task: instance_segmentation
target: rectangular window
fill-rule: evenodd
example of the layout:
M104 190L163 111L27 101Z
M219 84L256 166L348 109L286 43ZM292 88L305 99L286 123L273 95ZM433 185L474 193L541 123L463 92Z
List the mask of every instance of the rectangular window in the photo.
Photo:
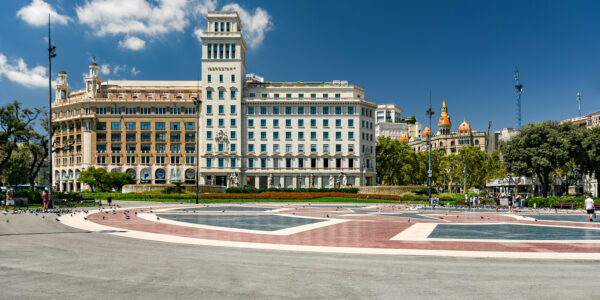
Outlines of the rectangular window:
M252 119L248 119L248 127L254 127L254 120Z
M230 46L231 45L227 44L225 46L225 53L226 59L229 59L229 54ZM229 24L228 22L227 24ZM228 29L227 31L229 31Z
M248 131L248 138L250 139L254 139L254 132L250 131L249 133Z
M315 93L311 93L311 99L316 99L316 94Z
M97 152L106 152L106 145L102 144L104 145L97 145Z
M336 127L340 127L342 126L341 123L342 123L341 119L336 119L335 121L335 125Z
M261 168L267 168L267 159L265 158L261 158Z
M278 140L279 138L279 132L275 131L274 133L273 131L273 139Z
M207 77L207 82L209 82L210 84L211 80L211 74L208 74Z
M181 129L180 126L180 122L171 122L170 125L171 131L179 131Z
M274 144L273 147L273 151L274 153L278 153L279 151L279 144Z
M329 139L329 132L325 132L327 131L323 132L323 139Z
M261 144L260 147L260 151L262 152L266 152L267 150L267 145L265 144Z
M328 98L328 94L324 93L323 96L324 99L327 99Z
M350 158L348 161L348 167L350 168L354 168L354 159Z
M224 98L224 91L220 90L218 93L219 100L223 100Z
M310 122L310 126L312 127L316 127L316 119L311 119Z
M273 122L273 126L275 127L279 127L279 120L278 119L274 119Z
M286 107L285 110L286 115L288 115L292 114L292 107Z
M142 153L146 153L151 151L151 144L141 144L141 149Z
M126 130L129 131L135 131L136 129L136 123L134 122L126 122Z
M121 129L121 123L119 122L111 122L111 130L114 131L120 131Z
M298 152L304 152L304 144L299 144L298 147Z
M166 130L166 123L164 122L156 122L155 125L155 130L158 131L162 131Z
M186 133L185 136L185 141L188 142L195 142L195 133Z
M329 107L323 107L323 113L324 115L328 115L329 113Z
M249 96L249 98L253 98L251 99L255 98L255 93L250 93Z
M178 144L172 144L170 150L173 153L179 153L180 151L180 145Z
M230 99L235 100L236 98L236 91L230 91Z
M304 127L304 120L303 119L299 119L298 122L298 127Z
M354 120L350 119L349 121L348 119L348 127L354 127Z
M354 132L348 132L348 139L354 139Z
M335 96L336 99L338 99L342 96L338 93L336 93Z
M174 115L178 115L181 114L181 108L179 107L171 107L170 112L170 114Z
M323 168L328 168L329 160L328 158L324 158L323 161Z
M180 142L180 133L171 133L170 136L170 141L173 142Z
M280 110L279 107L273 107L273 113L274 115L278 115Z
M235 76L233 73L231 76L231 81L232 83L235 82Z
M210 90L208 90L206 91L207 99L211 100L212 98L212 91Z
M299 93L298 96L299 99L303 99L304 98L304 94L303 93Z
M166 113L166 108L164 107L157 107L155 110L157 115L158 114L165 115Z
M291 132L287 132L285 133L286 137L287 140L291 140L292 138L292 134Z
M129 142L135 142L136 140L136 134L134 133L127 133L126 136L126 141Z
M248 158L248 168L254 168L254 159L252 158Z
M208 168L212 167L212 159L210 158L206 158L206 165Z
M223 150L224 152L224 144L218 144L218 151L222 152Z
M224 114L224 105L219 105L218 108L218 113L220 114Z
M316 115L317 113L317 108L315 107L310 107L310 114L312 115Z
M329 127L329 120L328 119L324 119L323 122L323 127Z
M155 147L156 152L163 153L165 152L166 148L167 147L163 144L156 144Z
M193 156L186 156L186 164L194 164L195 162L195 157Z
M191 153L195 152L196 146L195 144L187 144L186 143L185 148L186 153Z
M354 152L354 144L349 144L348 147L348 151L350 152Z
M119 133L112 133L111 136L111 141L114 142L120 142L121 140L121 134Z
M338 106L336 106L335 109L335 114L338 115L342 114L342 108Z
M212 131L207 131L206 134L207 139L212 139Z
M231 139L236 139L236 131L231 131L230 135Z
M212 105L207 105L206 109L206 113L208 114L212 114Z
M96 130L106 130L106 122L97 122L96 125Z
M291 127L292 125L291 119L286 119L285 122L285 126L287 127Z
M223 59L223 51L224 49L223 44L220 44L219 47L219 58L222 59ZM222 30L223 32L223 28L221 27L221 32ZM222 26L223 25L221 22L221 26Z
M286 152L292 152L292 145L290 144L286 144Z
M304 107L298 107L298 113L299 115L303 115L304 113Z
M262 96L261 97L264 99L266 99L268 96L268 94L264 93L260 95Z
M311 144L310 149L311 152L316 152L317 150L317 145L315 144Z
M230 119L230 126L232 127L236 127L236 119Z
M347 106L347 113L351 115L355 114L354 113L354 108L353 106L349 106L348 108Z
M311 132L310 135L311 140L316 140L317 138L317 133L315 132Z
M277 93L274 94L274 99L279 99L279 94Z
M223 127L224 125L224 119L218 119L218 125L219 127Z
M335 138L338 140L340 140L342 137L342 133L340 132L336 132L335 134Z
M290 158L286 158L286 168L291 168L292 166L292 159Z
M133 115L137 113L137 109L134 107L126 107L125 110L125 114Z
M236 150L236 144L234 143L232 144L230 144L230 150L231 152L235 152Z
M212 150L212 144L208 143L206 144L207 150L207 152L211 152Z
M236 114L236 107L235 105L231 105L230 108L230 114Z
M341 144L336 144L335 146L335 150L336 152L340 152L342 151L342 147Z
M231 45L232 49L232 59L235 59L236 57L236 45L234 44ZM232 77L232 82L235 82L234 77Z
M230 167L236 167L236 160L235 158L231 158L230 161Z
M298 132L298 139L303 140L304 138L304 132Z
M186 130L190 131L194 131L195 129L195 122L185 122L185 124Z
M166 140L166 134L162 133L156 133L155 136L155 141L158 142L165 142Z
M248 107L248 113L249 115L253 115L255 110L255 108L253 107Z
M287 99L291 99L292 95L291 93L287 93L286 96Z
M207 127L212 127L212 119L206 119L207 123Z
M266 127L267 125L267 120L265 119L261 119L260 122L260 126L262 127Z
M260 108L260 114L262 115L266 115L267 113L267 108L263 106L261 107Z
M302 158L298 158L298 166L299 168L303 168L304 166L303 161L304 163L304 159Z

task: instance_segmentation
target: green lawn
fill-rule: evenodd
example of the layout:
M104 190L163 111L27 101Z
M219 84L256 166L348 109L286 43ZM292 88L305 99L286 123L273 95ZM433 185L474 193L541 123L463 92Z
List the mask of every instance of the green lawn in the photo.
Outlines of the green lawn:
M399 203L395 200L364 199L353 198L335 197L320 197L322 198L310 199L199 199L199 203L232 203L255 202L320 202L343 203ZM160 199L151 199L151 202L180 202L180 200L183 200L183 203L195 203L195 199L177 199L162 198ZM116 201L147 201L147 199L127 199L125 200L113 200ZM103 205L107 203L106 201L103 201Z

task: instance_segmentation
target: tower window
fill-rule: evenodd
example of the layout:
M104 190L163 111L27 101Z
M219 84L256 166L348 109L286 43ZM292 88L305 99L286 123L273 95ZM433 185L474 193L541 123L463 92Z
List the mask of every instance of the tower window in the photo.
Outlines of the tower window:
M217 32L218 32L218 22L215 22L214 25L214 31Z
M222 59L223 59L223 44L220 44L219 47L219 58Z
M226 45L225 49L226 47L225 51L226 59L229 59L229 54L230 44L226 44L225 47Z
M222 33L224 30L224 22L221 22L220 27Z
M212 44L208 44L207 47L207 58L210 59L211 59L212 49Z
M233 59L237 58L235 56L236 45L234 44L231 45L232 52L231 50L232 54L232 59Z
M226 31L229 32L230 32L230 22L227 22L226 25Z

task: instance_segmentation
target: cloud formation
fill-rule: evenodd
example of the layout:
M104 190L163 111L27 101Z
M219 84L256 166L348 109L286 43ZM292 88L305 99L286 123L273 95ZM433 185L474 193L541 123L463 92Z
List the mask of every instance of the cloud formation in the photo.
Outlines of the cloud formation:
M145 40L139 38L134 36L130 37L128 37L123 40L119 41L118 45L121 48L127 49L131 50L136 51L144 49L146 44Z
M18 58L14 64L9 63L7 57L0 53L0 79L4 77L11 81L29 88L44 87L48 86L47 68L40 65L30 69L22 58Z
M17 12L17 16L27 23L33 26L46 26L48 22L48 15L50 15L51 19L54 24L67 25L72 19L67 16L59 14L56 11L51 5L47 3L42 0L34 0L28 5L23 7Z
M224 11L237 11L242 22L242 30L249 47L256 47L261 44L265 37L265 33L273 29L272 17L268 13L267 11L259 7L255 8L254 13L252 13L244 9L239 5L235 3L224 5L222 9Z
M129 69L127 65L126 64L118 65L104 64L100 64L99 69L100 75L104 76L108 76L111 75L116 77L120 77L122 75L127 75L122 73L129 73L134 76L135 76L142 72L139 70L134 66L133 66Z

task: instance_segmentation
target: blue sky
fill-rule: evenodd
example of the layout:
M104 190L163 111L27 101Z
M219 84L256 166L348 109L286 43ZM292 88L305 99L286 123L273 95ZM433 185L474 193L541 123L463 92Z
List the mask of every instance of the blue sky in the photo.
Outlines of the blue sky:
M47 69L47 29L43 24L49 10L54 15L53 42L57 47L57 57L53 61L53 77L60 70L67 71L72 89L83 87L82 74L86 72L91 56L95 55L99 65L104 66L102 79L163 80L195 80L200 74L200 44L194 33L205 28L204 16L207 10L240 9L250 47L247 57L248 72L256 73L271 81L317 81L346 80L366 88L366 97L379 104L394 103L401 107L405 116L414 115L424 123L430 89L437 120L443 98L447 100L455 130L464 117L475 129L486 130L489 119L493 121L492 131L516 126L516 101L513 72L518 65L524 87L522 110L523 123L569 118L577 115L576 92L583 94L583 114L600 110L600 39L600 2L594 1L263 1L173 0L163 2L156 0L96 0L78 1L56 0L4 0L0 7L0 105L17 98L31 108L47 105Z

